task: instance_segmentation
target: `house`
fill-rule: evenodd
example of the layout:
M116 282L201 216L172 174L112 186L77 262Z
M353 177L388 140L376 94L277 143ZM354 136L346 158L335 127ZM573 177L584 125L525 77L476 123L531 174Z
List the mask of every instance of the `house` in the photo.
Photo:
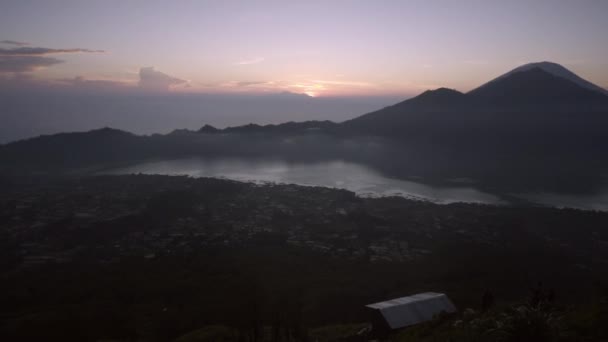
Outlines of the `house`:
M426 292L414 295L366 305L371 315L372 329L374 334L380 336L386 336L390 331L425 322L431 320L434 316L443 312L452 313L456 311L456 307L445 294L432 292Z

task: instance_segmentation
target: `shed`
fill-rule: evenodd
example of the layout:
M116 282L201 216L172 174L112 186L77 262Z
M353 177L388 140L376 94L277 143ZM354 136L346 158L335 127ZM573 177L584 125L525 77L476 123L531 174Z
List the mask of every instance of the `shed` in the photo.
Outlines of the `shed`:
M392 330L398 329L428 321L441 312L452 313L456 311L456 307L444 293L426 292L422 293L367 305L365 307L371 310L373 330L377 333L382 334L387 333Z

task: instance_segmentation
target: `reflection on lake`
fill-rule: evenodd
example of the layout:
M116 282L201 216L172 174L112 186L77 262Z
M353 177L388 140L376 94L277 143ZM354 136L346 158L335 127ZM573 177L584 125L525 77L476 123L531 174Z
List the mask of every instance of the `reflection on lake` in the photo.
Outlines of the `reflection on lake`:
M242 181L285 183L346 189L364 196L382 196L395 195L426 200L443 204L458 202L464 202L494 204L506 204L500 197L476 189L471 181L461 182L457 185L443 186L425 184L413 181L386 177L373 169L364 165L340 160L317 162L289 162L278 160L243 159L239 158L221 159L190 158L183 159L148 162L107 171L103 174L138 174L186 175L194 177L218 177ZM517 195L517 197L537 203L560 207L570 207L600 210L608 210L608 194L588 197L576 196L562 196L550 194Z

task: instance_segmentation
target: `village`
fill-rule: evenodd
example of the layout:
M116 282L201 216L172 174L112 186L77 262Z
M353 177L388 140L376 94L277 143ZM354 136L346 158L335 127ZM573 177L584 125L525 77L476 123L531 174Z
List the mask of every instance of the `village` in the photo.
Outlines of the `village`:
M52 262L59 263L66 262L85 252L95 250L103 262L120 260L121 256L140 256L144 258L153 258L172 253L186 253L208 246L236 246L278 244L309 249L328 256L356 259L365 258L372 262L406 261L432 253L421 244L414 245L392 233L382 218L360 213L364 209L362 200L345 191L289 185L268 185L240 184L225 180L198 180L164 177L162 185L152 184L153 177L113 177L108 187L108 178L92 179L77 183L56 184L48 188L26 188L16 193L6 193L1 200L2 231L17 248L17 256L24 265ZM231 196L203 193L198 201L184 203L183 198L169 198L186 189L205 191L205 182L212 186L238 187L244 190ZM407 232L423 231L424 222L413 221ZM158 205L163 217L159 222L148 215ZM352 217L357 214L366 216L368 226L363 226ZM88 230L96 230L90 234L102 236L99 240L89 241ZM173 208L176 202L185 204L183 208ZM203 183L201 189L190 183ZM122 231L116 232L117 227L125 227ZM107 233L102 227L111 227Z
M13 260L25 266L50 262L63 263L85 255L100 262L116 262L126 255L151 259L171 254L186 254L208 247L285 246L307 249L329 257L378 262L407 262L432 254L438 240L474 243L484 245L500 245L507 233L492 218L497 215L505 215L505 208L468 204L441 206L426 202L397 198L365 199L343 190L292 185L242 183L228 180L156 176L103 176L52 183L48 186L24 185L0 195L0 217L2 221L2 233L10 245L8 249L14 252ZM560 239L558 229L554 229L554 234L544 237L547 243L563 248L574 249L565 238ZM598 236L604 232L591 232L599 246L607 240Z

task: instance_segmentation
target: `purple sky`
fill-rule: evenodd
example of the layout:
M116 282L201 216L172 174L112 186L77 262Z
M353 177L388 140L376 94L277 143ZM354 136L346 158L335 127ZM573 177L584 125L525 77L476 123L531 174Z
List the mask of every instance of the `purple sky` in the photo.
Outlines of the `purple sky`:
M226 1L123 1L3 0L0 6L0 79L3 86L85 88L122 92L136 90L218 93L223 92L276 92L287 91L319 96L376 96L413 95L425 90L444 86L467 91L521 64L547 60L562 64L584 78L604 87L608 86L608 0L573 0L495 1L491 0L399 1Z

